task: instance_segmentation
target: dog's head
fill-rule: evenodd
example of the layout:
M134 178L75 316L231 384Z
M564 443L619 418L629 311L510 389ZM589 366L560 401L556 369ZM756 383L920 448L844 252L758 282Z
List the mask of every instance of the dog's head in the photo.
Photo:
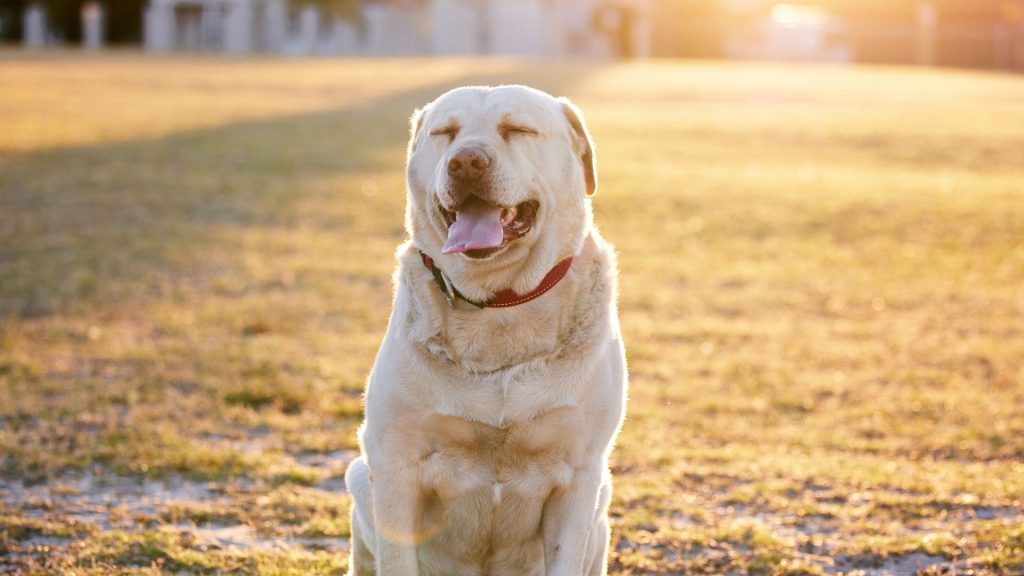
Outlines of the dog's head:
M557 261L578 252L591 224L590 198L597 186L594 149L581 112L570 102L524 86L506 86L494 88L468 87L449 91L413 115L407 167L407 226L416 246L432 255L465 295L482 300L499 289L510 288L522 293L534 288Z

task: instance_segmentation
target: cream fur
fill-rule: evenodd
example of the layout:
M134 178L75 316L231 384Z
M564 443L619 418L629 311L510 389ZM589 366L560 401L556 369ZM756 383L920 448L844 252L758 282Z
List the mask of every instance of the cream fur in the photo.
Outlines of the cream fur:
M589 195L595 187L592 143L579 111L569 102L522 86L495 88L461 88L445 94L414 116L408 156L406 225L411 239L398 249L393 312L367 387L365 423L361 431L362 454L349 468L346 478L353 497L351 574L468 576L605 575L608 538L607 509L611 493L608 457L625 411L626 365L616 311L616 269L613 251L593 227ZM447 229L436 207L448 191L446 164L456 147L468 142L485 147L495 156L493 190L502 204L512 205L533 198L541 205L531 232L487 259L475 260L460 254L441 255ZM533 290L557 261L574 254L572 267L560 283L541 297L512 308L478 310L463 302L451 309L418 256L420 250L431 256L463 295L480 301L509 286L521 294ZM495 127L508 118L529 125L539 132L503 138ZM430 133L453 121L461 126L456 139Z

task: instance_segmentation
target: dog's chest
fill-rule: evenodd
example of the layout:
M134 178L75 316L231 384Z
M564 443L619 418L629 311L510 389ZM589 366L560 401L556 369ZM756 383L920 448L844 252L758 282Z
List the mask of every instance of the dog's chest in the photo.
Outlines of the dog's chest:
M536 358L550 353L556 349L562 335L563 317L559 312L542 303L535 306L503 310L471 311L450 316L442 338L446 345L446 356L469 368L483 372L500 370L532 358Z
M569 484L582 453L582 442L578 435L584 424L580 409L573 407L561 407L526 421L515 421L504 427L495 427L450 415L436 414L425 418L423 436L426 440L421 457L421 476L425 486L433 489L442 500L456 499L463 495L483 490L491 494L492 505L498 506L527 494L539 499L553 488Z

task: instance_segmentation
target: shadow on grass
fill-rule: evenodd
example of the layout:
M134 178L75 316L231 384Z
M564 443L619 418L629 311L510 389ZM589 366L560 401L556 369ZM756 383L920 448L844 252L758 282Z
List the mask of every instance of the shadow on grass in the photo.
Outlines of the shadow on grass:
M463 84L528 83L557 94L565 93L600 65L568 64L539 71L526 65L506 75L481 74L401 92L366 105L196 130L151 140L123 142L7 156L0 180L0 264L0 317L32 318L102 304L115 305L135 297L161 295L163 290L186 280L201 267L226 230L304 226L345 235L353 225L363 224L388 236L392 246L401 239L404 196L400 185L408 118L413 109L450 88ZM337 189L311 188L311 183L335 181ZM309 208L313 193L329 205ZM339 210L336 205L357 202L366 206ZM358 174L369 175L361 181L344 178ZM390 263L389 250L376 256ZM388 186L379 190L378 178Z
M404 151L411 111L457 85L523 82L563 95L599 65L523 66L507 74L481 74L396 93L365 105L195 130L159 138L7 156L0 177L0 393L17 401L0 407L0 474L44 477L56 470L101 465L121 473L149 477L170 473L199 478L254 476L316 480L332 470L309 471L301 455L353 450L362 409L359 396L388 314L393 250L403 237Z

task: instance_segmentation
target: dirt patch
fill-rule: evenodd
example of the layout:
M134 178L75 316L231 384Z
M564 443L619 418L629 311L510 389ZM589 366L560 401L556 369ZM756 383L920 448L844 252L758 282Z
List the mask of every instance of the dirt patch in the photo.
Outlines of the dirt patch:
M864 576L913 576L926 569L948 564L948 560L940 556L934 556L922 553L914 553L906 555L892 556L886 559L880 559L875 562L867 561L863 558L837 557L834 566L825 571L830 574L846 573L852 570Z
M143 481L138 479L109 475L98 475L87 472L82 474L63 476L50 482L28 485L22 480L9 481L0 479L0 503L22 510L26 515L36 517L57 515L77 521L94 524L103 531L122 527L129 519L152 516L169 504L209 500L215 495L215 488L212 484L176 478Z

